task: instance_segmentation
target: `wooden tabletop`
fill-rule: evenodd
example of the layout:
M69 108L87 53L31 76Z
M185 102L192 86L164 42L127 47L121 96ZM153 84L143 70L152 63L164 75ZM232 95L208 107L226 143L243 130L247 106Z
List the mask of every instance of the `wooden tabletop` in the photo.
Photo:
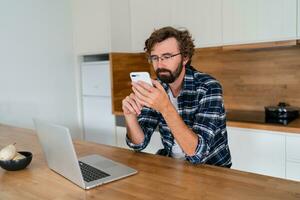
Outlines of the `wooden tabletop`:
M214 199L212 200L221 199L261 199L265 200L270 199L300 199L300 182L291 181L229 169L205 165L193 165L186 162L164 157L143 153L138 153L124 149L81 141L75 141L75 147L78 155L82 156L96 153L127 165L138 170L138 174L85 191L59 175L47 168L45 160L36 136L33 131L0 125L0 148L16 141L17 150L30 151L33 153L33 159L31 164L26 169L18 171L6 171L0 168L0 199L10 200L27 199L33 200L37 199L62 200L74 199L78 200L85 199L100 199L111 200L118 199L122 200L149 199Z

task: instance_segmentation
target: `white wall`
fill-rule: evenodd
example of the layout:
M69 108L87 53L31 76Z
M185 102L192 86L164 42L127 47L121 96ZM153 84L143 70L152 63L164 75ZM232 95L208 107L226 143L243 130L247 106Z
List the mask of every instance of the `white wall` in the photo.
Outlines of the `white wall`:
M0 123L13 125L18 127L33 128L32 117L36 117L66 125L71 128L75 137L80 137L80 131L78 123L77 103L76 96L73 46L72 31L71 8L69 0L28 0L24 1L14 0L1 0L0 3L0 45Z

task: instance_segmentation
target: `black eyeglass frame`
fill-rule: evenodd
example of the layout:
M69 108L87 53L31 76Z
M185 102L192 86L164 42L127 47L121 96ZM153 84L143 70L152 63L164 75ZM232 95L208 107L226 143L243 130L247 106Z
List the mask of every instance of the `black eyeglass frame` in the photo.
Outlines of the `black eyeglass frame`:
M171 55L173 54L167 54L169 53L165 54L164 54L161 56L153 55L148 57L148 62L151 64L160 62L159 61L159 59L162 61L171 59L172 58L178 55L181 55L181 52L180 52L176 54Z

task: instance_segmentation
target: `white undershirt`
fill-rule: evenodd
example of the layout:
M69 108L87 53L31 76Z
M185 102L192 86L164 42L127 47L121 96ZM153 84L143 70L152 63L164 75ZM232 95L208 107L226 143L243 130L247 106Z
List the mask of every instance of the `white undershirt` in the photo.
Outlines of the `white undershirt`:
M174 145L172 147L172 151L171 156L174 158L180 159L184 159L185 157L185 155L182 149L179 145L175 139L174 140ZM169 89L167 93L168 93L169 98L171 102L174 106L177 111L178 111L178 104L177 97L174 97L171 90Z

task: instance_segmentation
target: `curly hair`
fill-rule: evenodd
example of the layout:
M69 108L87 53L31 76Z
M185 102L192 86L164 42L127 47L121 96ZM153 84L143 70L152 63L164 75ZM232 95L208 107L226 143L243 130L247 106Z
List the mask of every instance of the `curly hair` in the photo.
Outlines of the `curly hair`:
M188 30L181 30L173 28L174 27L167 26L154 31L150 36L145 42L145 46L144 49L148 57L153 49L154 45L163 41L169 38L174 38L178 41L179 49L183 57L185 57L189 58L189 60L188 64L192 63L191 62L192 57L194 53L194 49L195 45L194 45L192 37Z

